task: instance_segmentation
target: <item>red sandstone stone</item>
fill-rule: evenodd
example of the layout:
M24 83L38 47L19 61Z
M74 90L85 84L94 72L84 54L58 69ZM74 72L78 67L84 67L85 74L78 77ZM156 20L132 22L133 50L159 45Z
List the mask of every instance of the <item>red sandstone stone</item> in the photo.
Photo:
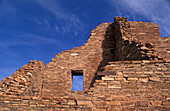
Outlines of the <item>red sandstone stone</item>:
M165 61L161 60L151 60L151 63L163 63Z
M128 81L138 81L138 78L128 78Z
M125 106L135 106L135 101L125 101L121 102L122 105Z
M109 105L118 106L122 104L118 101L113 101L115 102L111 101L113 102L107 102L105 103Z
M149 80L154 81L160 81L160 78L158 77L149 77Z
M123 63L121 61L117 61L113 62L116 64Z
M160 101L155 101L151 102L153 104L151 105L158 106L159 106L163 103Z
M26 100L30 100L32 98L29 96L22 96L21 99Z
M133 63L143 63L140 61L130 61Z
M128 63L128 64L132 62L130 61L121 61L121 63Z
M166 62L170 62L170 58L169 60L166 60Z

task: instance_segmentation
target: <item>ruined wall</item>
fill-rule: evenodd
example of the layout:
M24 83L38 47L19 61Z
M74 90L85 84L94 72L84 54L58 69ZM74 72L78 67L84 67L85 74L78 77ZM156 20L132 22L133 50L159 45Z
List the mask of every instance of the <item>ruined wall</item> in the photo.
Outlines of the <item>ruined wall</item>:
M61 97L59 96L48 97L46 96L41 98L26 96L16 96L10 95L12 96L2 95L0 97L0 108L6 110L42 110L46 111L51 110L61 110L66 111L64 110L70 111L74 110L87 111L117 111L146 110L150 111L157 110L166 111L170 110L170 91L169 93L170 85L170 60L165 61L159 60L144 60L142 61L121 61L111 62L106 66L105 66L103 71L107 75L103 75L100 80L95 80L94 87L92 87L85 92L70 93L69 95ZM115 73L111 75L108 74L111 72Z
M31 61L26 65L22 66L22 68L21 68L14 73L10 76L3 79L0 83L0 93L1 95L5 94L10 95L15 95L19 96L23 95L32 96L40 96L42 83L42 76L38 73L45 67L43 63L44 62L33 60L35 61Z
M170 59L170 38L168 37L164 38L159 36L161 35L160 34L158 24L142 22L137 22L133 21L129 22L128 23L127 18L121 17L115 17L114 24L114 36L116 44L114 45L115 53L114 60L151 60L166 59Z
M65 93L67 93L71 92L72 84L72 79L71 70L83 70L83 85L84 91L88 89L89 88L92 81L95 76L95 73L98 71L99 67L104 66L107 62L112 60L114 55L110 54L110 49L113 48L113 41L109 33L112 28L110 25L112 24L110 23L103 23L96 28L97 29L92 30L90 37L84 45L80 47L77 47L67 51L63 51L60 53L55 55L55 56L52 60L46 67L44 71L42 72L43 76L43 88L42 95L52 95L50 96L57 95L68 95Z
M131 35L132 39L136 39L136 41L138 41L144 44L143 49L143 53L147 53L146 52L145 50L149 48L150 49L152 49L148 51L148 54L149 58L153 56L157 56L158 60L159 58L170 59L170 52L167 51L170 51L170 37L160 37L159 28L158 24L142 22L129 22L131 29L130 27L131 33Z
M88 40L83 46L74 48L70 50L66 51L62 51L61 53L55 55L55 56L42 73L43 77L43 95L55 95L57 94L61 96L66 95L71 91L72 85L72 79L71 70L83 70L83 87L85 92L95 80L95 73L100 70L105 65L110 61L134 60L158 60L169 59L170 55L169 51L170 49L169 45L170 43L170 38L162 39L160 36L159 29L158 25L153 23L139 22L128 22L126 17L115 17L114 23L103 23L96 28L97 29L92 30L91 35ZM161 40L165 41L160 43Z
M92 30L91 34L87 42L83 46L74 48L67 51L63 51L55 56L44 68L43 62L32 61L27 65L24 66L18 71L11 76L2 80L0 84L0 109L5 110L56 110L71 111L73 110L96 111L143 110L163 110L167 111L170 110L170 75L170 38L161 38L159 32L158 25L153 23L137 22L128 22L126 18L122 17L115 17L114 23L103 23L96 28ZM71 91L72 81L71 70L83 70L83 83L84 91ZM19 93L21 89L22 93Z

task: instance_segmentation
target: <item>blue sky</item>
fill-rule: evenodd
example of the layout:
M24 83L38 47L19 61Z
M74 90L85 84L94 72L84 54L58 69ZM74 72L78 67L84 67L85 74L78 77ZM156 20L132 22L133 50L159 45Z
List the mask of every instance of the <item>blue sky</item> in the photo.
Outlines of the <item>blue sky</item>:
M83 90L83 76L73 76L72 79L72 91L79 91Z
M140 21L153 22L159 24L162 37L170 37L170 0L0 0L0 80L3 78L8 76L15 72L15 70L26 64L31 60L41 60L46 64L55 56L53 55L59 53L63 50L67 50L84 44L90 34L90 31L103 22L113 22L115 16L122 16L126 17L131 21Z

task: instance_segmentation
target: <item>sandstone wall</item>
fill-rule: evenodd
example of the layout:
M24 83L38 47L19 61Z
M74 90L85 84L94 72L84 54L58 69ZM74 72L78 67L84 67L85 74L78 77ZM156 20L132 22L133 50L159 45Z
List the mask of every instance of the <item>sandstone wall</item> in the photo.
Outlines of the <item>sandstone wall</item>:
M105 75L102 75L101 80L95 80L94 87L92 87L85 92L68 93L69 95L61 97L57 96L49 97L45 96L40 98L36 97L22 96L14 96L0 95L0 108L6 110L42 110L47 111L51 110L72 111L78 110L79 111L120 111L143 110L150 111L157 110L166 111L170 110L170 91L169 93L170 85L170 61L155 60L149 61L144 60L142 61L121 61L111 62L106 66L104 68ZM109 75L112 71L113 74Z
M159 28L158 24L142 22L129 22L131 29L130 27L131 33L132 40L133 39L135 39L144 44L145 47L143 47L143 52L147 52L144 50L148 48L150 49L152 49L148 51L149 55L148 55L149 57L153 56L157 56L157 58L159 58L170 59L170 37L160 37Z
M168 43L170 39L164 39L160 46L158 45L159 41L157 40L162 40L160 36L159 31L158 25L153 23L137 22L128 22L126 18L122 17L115 17L114 23L103 23L96 28L97 29L92 30L91 35L88 40L83 46L74 48L70 50L66 51L62 51L61 53L55 55L51 62L47 65L45 69L42 73L43 77L43 90L42 88L43 95L55 95L57 94L61 96L67 95L71 91L72 85L72 79L71 70L83 70L83 87L85 92L93 83L96 78L95 74L105 65L110 61L131 60L156 60L169 59L169 52L170 48ZM162 47L164 51L160 51L160 47Z
M23 95L32 96L40 96L42 83L42 76L38 73L45 67L43 63L44 62L33 60L35 61L31 61L26 65L22 66L22 68L21 68L14 73L10 76L3 79L0 83L0 94L15 95L19 96Z
M57 95L61 95L59 96L67 95L67 93L71 92L72 84L72 79L71 70L82 70L83 72L83 85L84 91L88 89L90 86L92 82L95 77L95 73L103 66L109 61L113 60L113 54L110 54L110 49L113 48L113 42L114 44L113 36L109 36L112 34L113 27L112 29L112 23L103 23L96 28L97 29L92 30L90 37L84 45L80 47L77 47L67 51L63 51L60 53L55 55L55 56L52 60L46 67L44 71L42 72L43 76L43 86L42 95L52 95L50 96Z
M134 22L136 21L130 22L128 22L126 18L122 17L115 17L114 28L114 39L116 43L114 47L115 51L114 61L115 60L152 60L165 59L169 59L170 57L170 39L169 37L163 38L165 37L160 37L160 34L158 25L153 23L139 22Z

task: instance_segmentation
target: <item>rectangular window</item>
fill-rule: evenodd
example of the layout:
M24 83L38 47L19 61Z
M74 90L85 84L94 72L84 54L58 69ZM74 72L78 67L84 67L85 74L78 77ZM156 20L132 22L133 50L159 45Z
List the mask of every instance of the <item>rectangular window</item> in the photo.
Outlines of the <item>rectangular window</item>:
M83 71L81 70L73 70L71 71L72 75L72 89L70 90L75 91L83 91Z

